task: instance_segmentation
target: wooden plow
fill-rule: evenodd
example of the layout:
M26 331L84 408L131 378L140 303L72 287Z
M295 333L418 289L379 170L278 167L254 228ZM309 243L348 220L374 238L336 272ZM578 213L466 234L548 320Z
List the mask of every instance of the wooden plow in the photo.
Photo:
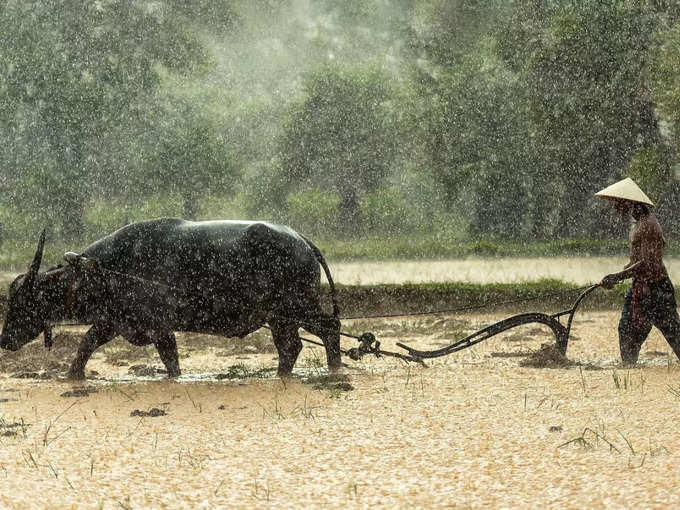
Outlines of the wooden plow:
M398 357L405 360L421 362L425 359L430 359L449 355L472 346L510 329L527 324L535 323L547 325L555 335L557 349L562 355L566 354L573 318L583 300L600 285L596 284L586 288L578 297L570 308L550 315L538 312L524 313L512 316L492 324L442 348L430 351L418 350L402 343L395 344L405 350L408 354L391 353L380 350L380 344L371 333L365 333L357 338L361 344L359 348L350 349L347 353L353 359L358 359L364 354L388 355ZM566 317L566 324L559 319Z

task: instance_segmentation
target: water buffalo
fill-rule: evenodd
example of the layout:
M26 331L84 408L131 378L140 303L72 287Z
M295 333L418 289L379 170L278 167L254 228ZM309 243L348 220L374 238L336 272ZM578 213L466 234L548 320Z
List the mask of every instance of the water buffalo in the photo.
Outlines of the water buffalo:
M154 344L170 376L181 375L174 331L186 331L242 337L268 324L279 355L278 372L282 375L290 374L302 348L298 332L300 326L323 340L330 370L341 366L337 296L328 267L320 251L307 239L288 227L265 222L233 221L210 221L196 222L165 218L130 224L88 246L81 254L67 253L61 265L39 272L45 239L43 231L33 261L27 273L17 277L11 285L8 296L8 309L0 339L0 347L11 350L18 349L44 332L46 345L51 341L51 324L65 320L91 324L79 347L69 371L70 378L83 378L85 365L96 348L121 335L134 345ZM324 313L320 302L320 265L325 271L331 290L333 314Z

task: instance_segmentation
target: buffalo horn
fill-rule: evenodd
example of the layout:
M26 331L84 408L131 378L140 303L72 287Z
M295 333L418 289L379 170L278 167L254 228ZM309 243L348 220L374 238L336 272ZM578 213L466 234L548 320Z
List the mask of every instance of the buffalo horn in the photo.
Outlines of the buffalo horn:
M41 263L42 259L45 240L46 232L44 228L40 236L36 252L33 260L29 268L28 272L26 276L26 280L32 285L39 270Z

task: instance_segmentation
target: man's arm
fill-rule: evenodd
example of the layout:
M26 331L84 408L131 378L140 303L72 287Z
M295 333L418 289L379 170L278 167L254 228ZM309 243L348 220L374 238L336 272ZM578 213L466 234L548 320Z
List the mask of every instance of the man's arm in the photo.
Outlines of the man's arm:
M615 273L610 274L604 277L600 283L602 287L609 289L613 288L615 284L619 282L635 276L637 272L642 266L645 261L641 260L640 261L627 265L622 271Z

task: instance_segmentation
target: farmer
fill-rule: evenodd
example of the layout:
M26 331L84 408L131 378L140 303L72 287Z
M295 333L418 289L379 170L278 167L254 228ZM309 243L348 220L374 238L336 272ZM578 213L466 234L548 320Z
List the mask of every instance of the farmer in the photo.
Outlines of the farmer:
M621 357L624 364L636 364L642 344L654 325L660 330L675 353L680 359L680 318L677 311L673 285L662 260L665 242L661 228L655 216L649 209L655 205L631 178L626 178L598 192L595 196L610 200L617 211L625 218L630 214L635 221L632 226L629 234L630 260L622 271L605 276L600 283L603 288L612 289L617 282L632 278L632 286L626 293L622 314L619 324L619 340Z

